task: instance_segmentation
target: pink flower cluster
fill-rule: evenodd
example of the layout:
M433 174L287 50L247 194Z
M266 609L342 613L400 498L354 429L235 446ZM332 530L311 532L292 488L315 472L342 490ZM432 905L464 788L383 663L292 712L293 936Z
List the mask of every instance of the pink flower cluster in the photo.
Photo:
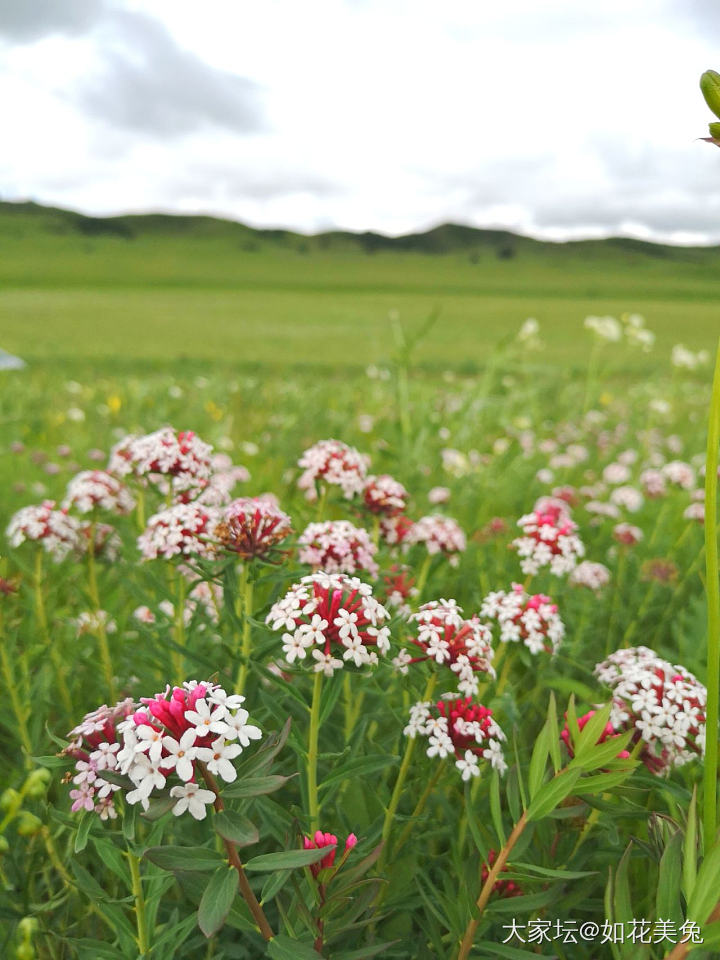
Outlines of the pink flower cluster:
M454 519L436 514L426 516L415 522L409 530L404 541L408 546L416 544L424 544L430 556L443 552L446 556L463 552L466 548L466 537L459 525Z
M308 650L315 661L314 670L330 677L348 661L358 667L377 664L377 653L386 654L389 649L389 628L385 625L389 618L388 611L372 596L372 588L355 577L319 571L303 578L298 584L293 585L285 596L274 604L265 620L275 631L283 630L282 642L285 659L291 664L296 660L305 660Z
M312 838L305 836L302 841L304 850L319 849L327 847L334 847L319 861L309 866L313 877L317 878L321 870L328 869L334 866L337 851L338 837L332 834L318 830L314 834ZM352 833L346 838L344 852L338 869L342 866L350 852L357 843L357 837Z
M465 781L480 775L479 760L484 759L502 775L507 768L502 747L505 735L493 718L491 709L472 703L471 698L461 699L446 699L433 704L426 702L416 703L411 709L409 722L404 731L405 735L412 738L419 735L428 738L427 756L432 757L437 756L443 759L451 755L456 758L455 765Z
M195 503L180 503L159 512L149 518L146 529L138 538L138 546L146 560L159 558L170 559L179 556L187 557L208 556L214 552L215 546L213 542L214 533L218 518L218 509Z
M204 442L191 431L176 431L168 426L142 437L128 436L112 449L108 466L108 472L120 477L132 476L138 481L157 486L162 493L172 492L173 497L184 493L191 497L200 493L206 487L211 475L211 446Z
M275 547L292 532L291 520L272 500L266 497L240 498L232 501L225 509L220 520L215 528L215 537L222 546L245 560L261 557L265 559L270 557Z
M63 506L66 510L74 507L79 513L91 513L99 510L119 514L127 514L133 509L135 502L129 490L115 477L108 473L98 470L80 472L69 482Z
M6 531L11 546L16 547L27 541L40 543L45 551L57 562L63 561L72 551L80 551L84 545L81 538L82 530L80 523L68 514L66 509L56 509L56 501L46 500L41 504L24 507L12 516Z
M367 473L368 458L353 448L338 440L332 439L318 442L304 452L297 464L304 470L298 481L298 487L305 492L306 499L313 501L318 499L318 483L339 487L346 499L351 499L356 495L362 493Z
M632 743L643 742L641 758L651 772L664 773L704 754L707 690L689 671L661 658L647 647L640 647L617 650L594 668L595 676L612 690L612 709L610 721L615 732L633 730Z
M529 595L520 584L513 584L511 592L501 591L491 592L483 601L479 615L498 622L501 643L522 642L532 654L536 655L542 652L555 655L565 635L565 627L558 613L557 605L548 596L541 594Z
M426 602L408 619L417 624L417 635L409 641L420 650L420 655L411 656L404 647L392 662L404 673L408 673L408 664L432 660L439 665L447 665L456 676L458 692L467 696L475 696L479 691L478 673L495 676L492 664L491 630L476 618L469 620L463 619L462 610L453 599Z
M377 577L379 567L373 558L378 549L371 540L367 531L343 520L336 520L309 524L299 538L299 558L301 562L330 573L343 573L352 575L364 570L373 578Z
M130 698L118 703L113 708L103 705L85 716L80 724L71 730L68 736L73 739L63 752L76 760L73 782L76 786L70 792L73 813L82 810L95 811L103 820L117 818L117 813L114 806L113 795L120 787L102 778L103 771L116 771L118 764L118 755L121 745L118 734L118 725L134 712L136 705Z
M606 566L598 562L586 561L582 561L571 573L568 581L571 585L576 586L585 587L593 591L597 592L609 583L610 579L610 571Z
M398 481L388 475L369 476L365 483L363 494L364 505L368 511L374 514L387 517L392 517L403 513L406 508L409 495L404 486Z
M245 698L239 695L228 695L221 686L208 682L189 681L181 687L168 688L152 698L140 698L143 705L117 727L122 735L122 747L117 753L117 770L129 777L135 787L126 794L128 804L140 803L147 810L153 791L165 789L172 777L177 781L169 790L169 796L177 800L171 811L177 816L187 811L197 820L205 819L207 806L215 801L215 791L200 786L205 770L226 782L233 782L238 774L232 763L253 740L261 739L262 733L258 727L248 723L249 715L241 706Z
M511 546L516 550L521 561L521 568L524 574L536 575L542 567L548 567L554 575L561 576L569 573L584 555L585 551L583 544L576 532L577 526L566 511L554 506L544 512L535 511L520 518L517 523L523 535L513 540Z

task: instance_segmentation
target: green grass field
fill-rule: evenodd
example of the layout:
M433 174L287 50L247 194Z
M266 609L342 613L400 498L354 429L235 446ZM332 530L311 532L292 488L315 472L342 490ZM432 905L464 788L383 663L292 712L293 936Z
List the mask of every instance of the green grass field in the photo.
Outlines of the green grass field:
M242 225L208 218L132 217L98 220L29 205L0 204L0 346L29 360L83 359L171 361L182 358L239 365L309 364L347 368L388 361L394 350L387 314L395 309L409 329L418 328L433 309L439 312L438 322L419 346L415 360L428 368L483 369L490 348L530 316L538 318L548 349L542 360L571 367L585 363L589 345L581 323L587 314L641 313L657 336L658 349L665 355L678 340L696 349L711 348L719 329L720 255L717 248L679 248L617 240L550 245L505 233L448 226L423 234L394 241L372 235L330 234L310 238L282 231L254 231ZM638 354L624 365L649 372L655 360Z

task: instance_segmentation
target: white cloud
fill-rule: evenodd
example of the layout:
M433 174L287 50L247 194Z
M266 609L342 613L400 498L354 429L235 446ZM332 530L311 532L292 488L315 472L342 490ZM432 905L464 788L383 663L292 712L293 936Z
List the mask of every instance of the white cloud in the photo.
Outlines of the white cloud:
M71 23L50 23L47 37L21 23L9 29L0 9L0 33L12 47L0 71L0 97L10 105L0 175L2 196L26 196L100 213L142 208L212 212L261 225L282 225L311 230L328 226L399 233L449 220L506 227L553 238L624 231L659 238L720 240L720 153L695 138L705 135L709 115L697 87L700 72L713 64L720 19L713 4L699 0L608 0L602 5L566 0L507 0L501 5L452 0L315 0L311 5L279 0L250 5L224 0L206 0L200 14L195 0L140 0L97 7L93 18L81 2Z

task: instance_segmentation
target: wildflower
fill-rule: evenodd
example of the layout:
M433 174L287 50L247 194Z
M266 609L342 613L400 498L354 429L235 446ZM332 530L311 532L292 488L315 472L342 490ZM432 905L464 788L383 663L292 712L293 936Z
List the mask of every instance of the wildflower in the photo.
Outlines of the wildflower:
M181 687L168 688L152 698L141 698L141 706L122 725L123 745L117 756L119 771L128 776L136 787L125 796L129 804L141 803L146 809L154 789L164 789L172 775L182 782L169 788L169 796L179 798L172 811L177 816L187 811L196 819L204 819L207 805L215 801L215 791L200 789L197 782L203 775L203 767L226 782L233 782L238 774L230 761L236 758L251 741L262 737L260 728L248 723L249 713L240 707L245 698L238 695L228 696L223 688L210 682L189 681Z
M436 514L423 517L412 525L405 538L405 543L409 546L416 544L424 544L430 556L440 553L451 557L451 562L457 563L457 557L453 555L466 550L466 536L458 524L454 519Z
M250 474L244 466L234 464L226 454L219 453L214 455L211 459L212 474L205 482L201 492L197 497L197 502L212 506L224 506L230 503L233 490L238 483L244 483L250 481Z
M479 688L477 673L488 674L494 678L495 674L492 664L491 631L476 618L468 620L462 618L462 610L454 600L437 600L423 604L416 613L410 616L409 620L417 624L417 633L409 641L420 651L419 655L409 656L403 647L394 663L406 673L408 664L431 661L448 667L457 676L457 689L462 695L477 695Z
M147 605L143 605L136 608L133 614L134 618L139 622L145 624L153 624L156 620L155 615Z
M418 596L415 580L408 567L393 565L388 573L382 574L382 589L381 602L387 607L395 609L398 613L407 616L411 613L411 601Z
M80 472L70 481L63 505L65 509L75 508L79 513L90 513L100 510L120 514L128 514L135 505L134 499L127 488L111 474L98 470Z
M690 465L682 461L675 460L667 463L663 466L662 471L663 476L672 484L686 490L691 490L695 487L696 479L695 472Z
M571 573L568 582L574 586L581 586L586 587L594 591L598 591L610 582L610 571L606 566L600 563L589 561L582 561Z
M83 550L89 549L92 542L93 555L98 559L111 563L115 562L119 557L122 551L122 540L112 525L98 522L83 523L80 529L81 539L83 543Z
M612 708L610 723L617 732L633 730L632 744L642 743L641 758L651 772L662 774L705 754L705 714L707 695L705 687L685 668L669 663L648 648L642 646L617 651L595 667L594 673L612 692Z
M318 483L339 486L345 498L350 499L363 491L369 459L353 448L339 441L331 439L319 442L306 450L297 463L304 471L298 481L298 487L305 492L306 498L312 502L318 499Z
M616 462L608 465L604 468L602 476L605 483L613 485L625 484L630 480L631 472L627 464Z
M502 775L507 768L502 748L505 735L493 718L491 710L479 704L473 704L470 697L462 699L443 699L432 705L428 702L415 704L411 709L409 723L403 732L410 737L423 736L428 738L427 756L443 758L455 756L455 765L464 780L480 776L480 760L485 760Z
M569 573L584 555L585 549L583 543L576 534L577 526L566 513L556 509L550 509L545 512L536 511L520 518L517 522L523 535L512 541L511 547L516 550L521 560L521 568L524 574L535 574L543 567L548 566L553 574L560 576Z
M534 656L542 652L555 655L565 635L565 627L558 613L557 605L552 602L551 598L543 594L529 595L520 584L513 583L511 592L501 591L491 592L482 602L480 616L496 621L499 627L499 638L501 642L522 642Z
M224 510L222 516L215 529L215 537L226 550L236 553L244 560L256 558L270 559L277 545L292 532L291 519L266 497L236 499Z
M585 328L593 332L599 340L609 342L619 342L622 338L622 328L620 324L614 317L608 316L586 316L584 323Z
M409 495L408 492L402 484L388 475L368 476L364 483L363 496L364 505L369 512L379 516L392 517L403 513L406 508Z
M616 541L624 545L631 546L635 545L641 541L644 535L642 530L638 527L627 523L620 523L615 526L613 530L613 536Z
M354 574L364 570L374 579L378 573L378 566L374 559L377 549L366 530L356 527L348 521L340 520L309 524L299 539L299 558L301 562L330 573Z
M428 494L428 499L429 503L435 506L449 502L451 494L449 488L440 486L431 488Z
M265 621L275 630L283 630L283 649L286 660L305 659L307 650L315 661L314 671L330 676L349 661L361 666L377 663L377 653L386 654L389 649L389 629L385 624L389 617L388 611L372 596L372 588L355 577L319 571L301 579L300 583L293 585L284 598L275 603Z
M112 449L107 471L119 477L132 476L141 483L154 485L163 493L196 495L204 489L211 475L211 446L205 443L191 431L176 431L168 426L153 433L140 437L128 436Z
M39 542L47 553L58 563L66 558L68 554L81 548L80 524L63 509L58 510L54 501L45 499L41 504L23 508L13 515L5 532L12 547L17 547L26 541Z
M643 507L644 500L641 492L634 487L630 486L618 486L610 493L610 499L612 503L633 513L638 511Z
M209 556L214 552L214 546L211 541L218 519L217 510L198 504L176 504L150 517L145 531L138 539L138 545L145 559L165 558L170 559L176 556Z
M668 584L676 581L678 577L678 569L676 564L672 560L661 558L654 558L645 562L642 567L642 580L647 581L652 580L664 584Z
M74 789L70 791L71 809L74 813L82 809L96 812L103 819L115 819L116 815L112 796L120 787L102 778L103 770L116 770L118 766L118 756L121 746L119 735L119 727L136 708L136 704L129 698L116 704L113 708L103 705L85 716L79 725L73 728L68 735L72 740L62 753L75 759Z
M382 517L380 523L380 537L390 546L397 546L403 544L413 526L413 522L409 517L402 515L398 515L393 517Z
M691 520L695 520L704 525L705 515L705 506L703 502L697 502L697 501L690 504L683 513L683 518Z
M311 838L304 836L303 841L303 848L306 850L332 847L328 854L319 861L310 865L310 869L313 877L317 878L321 870L330 868L334 865L337 849L338 839L335 835L317 830ZM346 840L340 867L344 863L348 855L357 843L357 837L352 832Z
M88 633L93 634L97 634L100 630L104 630L108 634L116 632L117 628L117 624L105 610L98 610L93 612L81 612L75 620L75 624L78 636Z

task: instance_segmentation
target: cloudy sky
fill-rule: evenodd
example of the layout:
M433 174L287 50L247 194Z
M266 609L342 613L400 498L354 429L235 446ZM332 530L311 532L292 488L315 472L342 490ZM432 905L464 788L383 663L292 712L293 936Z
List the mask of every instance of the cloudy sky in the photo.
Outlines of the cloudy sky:
M621 234L686 242L720 242L720 150L699 141L712 117L699 94L698 77L705 68L720 69L720 0L312 0L0 0L0 199L33 199L97 214L153 210L214 213L259 225L286 226L308 231L337 227L398 234L450 220L481 226L500 226L548 238Z

